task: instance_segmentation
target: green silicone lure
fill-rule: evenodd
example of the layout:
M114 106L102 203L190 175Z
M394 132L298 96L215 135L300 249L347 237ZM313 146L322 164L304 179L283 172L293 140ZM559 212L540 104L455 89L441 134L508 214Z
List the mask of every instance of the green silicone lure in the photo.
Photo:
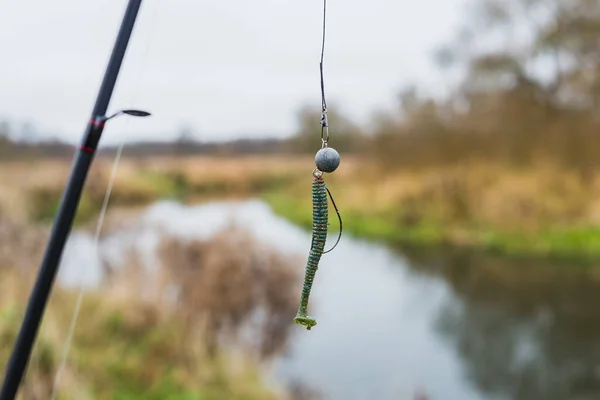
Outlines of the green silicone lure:
M311 247L305 272L304 283L302 291L299 309L294 321L298 324L304 326L309 330L317 324L316 320L307 314L308 301L312 286L319 262L323 253L327 236L328 224L328 206L327 189L321 174L315 174L313 179L312 186L313 212L312 237Z

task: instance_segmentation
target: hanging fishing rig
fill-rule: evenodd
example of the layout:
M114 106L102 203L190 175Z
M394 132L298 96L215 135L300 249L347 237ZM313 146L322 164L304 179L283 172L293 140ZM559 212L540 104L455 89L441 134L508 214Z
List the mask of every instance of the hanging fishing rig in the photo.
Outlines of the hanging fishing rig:
M323 2L323 20L322 43L320 65L321 107L321 149L316 153L315 160L316 167L313 171L312 192L313 217L311 246L306 267L299 308L294 321L309 330L317 324L316 320L308 314L308 302L314 279L322 255L332 251L339 243L342 233L342 219L338 208L329 189L326 185L323 177L325 173L333 173L340 165L340 155L336 150L328 145L330 137L327 105L325 91L323 67L325 43L326 23L327 0ZM339 222L339 234L336 242L332 248L326 251L324 249L328 231L328 195L336 212Z
M115 44L90 118L87 124L83 139L77 151L68 182L63 194L46 249L41 263L36 281L30 296L23 321L7 365L5 377L0 394L0 400L14 400L24 375L56 275L66 241L70 232L80 199L83 187L106 122L121 115L127 115L137 117L145 117L151 114L145 111L125 109L106 117L106 113L137 17L142 0L129 0Z

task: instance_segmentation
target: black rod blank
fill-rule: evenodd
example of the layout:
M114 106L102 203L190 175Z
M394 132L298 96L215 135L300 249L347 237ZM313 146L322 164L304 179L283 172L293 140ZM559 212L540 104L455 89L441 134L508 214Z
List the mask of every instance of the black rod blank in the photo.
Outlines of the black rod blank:
M70 233L87 175L104 128L105 116L139 11L142 0L129 0L125 13L97 98L92 114L85 131L81 145L76 153L70 176L61 201L35 284L31 293L23 321L6 368L6 374L0 394L0 400L14 400L23 378L56 275L66 241Z

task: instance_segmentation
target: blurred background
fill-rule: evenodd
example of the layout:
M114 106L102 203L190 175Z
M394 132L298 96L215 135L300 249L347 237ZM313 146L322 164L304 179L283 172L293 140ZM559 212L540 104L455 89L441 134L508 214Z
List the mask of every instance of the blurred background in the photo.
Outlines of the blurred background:
M321 147L319 87L322 2L145 0L111 104L113 110L131 107L152 111L151 119L118 118L108 125L87 182L20 398L49 400L80 284L87 290L59 389L59 399L196 400L228 399L585 400L600 397L600 150L600 2L596 0L511 0L329 1L325 72L332 146L341 153L341 166L325 179L343 215L345 235L337 249L322 258L309 308L319 324L309 332L294 323L310 241L312 172L315 152ZM90 113L127 1L23 0L0 3L0 370L4 372L79 139ZM119 144L125 145L98 246L93 235ZM338 222L332 215L328 248L337 234Z

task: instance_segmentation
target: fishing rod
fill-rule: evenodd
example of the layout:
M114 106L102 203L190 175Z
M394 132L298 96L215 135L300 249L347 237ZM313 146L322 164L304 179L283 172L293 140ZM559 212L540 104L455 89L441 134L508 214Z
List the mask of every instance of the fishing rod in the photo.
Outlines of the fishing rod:
M0 400L14 400L24 375L56 275L66 241L70 233L85 182L106 122L115 117L122 115L141 117L150 116L148 112L128 109L119 111L109 116L105 116L141 5L142 0L129 0L97 97L90 119L87 124L81 144L76 153L68 182L63 194L46 249L41 263L36 281L31 293L20 330L7 365L5 378L0 393Z

